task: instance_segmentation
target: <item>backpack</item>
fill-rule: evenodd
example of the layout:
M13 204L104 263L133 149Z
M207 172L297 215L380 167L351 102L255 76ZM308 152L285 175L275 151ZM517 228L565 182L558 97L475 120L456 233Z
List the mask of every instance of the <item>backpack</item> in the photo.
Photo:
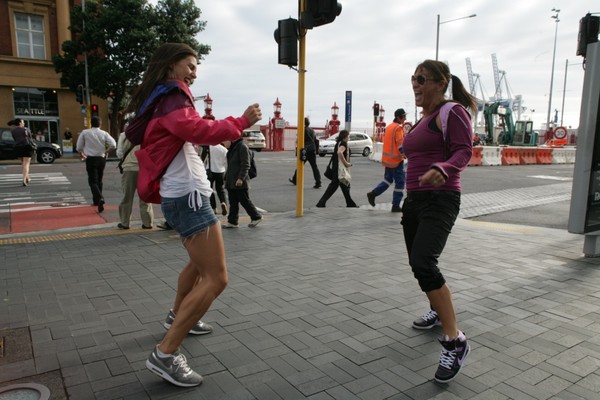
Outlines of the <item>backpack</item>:
M250 157L250 167L248 171L248 175L250 179L255 179L253 178L257 177L257 170L254 158L254 151L250 150L249 149Z

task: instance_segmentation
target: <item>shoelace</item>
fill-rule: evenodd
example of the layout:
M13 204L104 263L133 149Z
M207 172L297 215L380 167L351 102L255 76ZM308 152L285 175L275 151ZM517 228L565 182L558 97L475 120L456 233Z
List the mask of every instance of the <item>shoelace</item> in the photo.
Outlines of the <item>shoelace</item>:
M445 368L447 369L451 369L453 365L456 358L456 351L454 350L449 351L443 348L442 349L440 356L440 365Z
M179 354L174 358L173 363L174 366L177 366L177 369L181 368L186 376L188 374L191 372L191 368L188 366L186 357L182 354Z
M434 320L438 318L436 311L432 310L431 310L425 314L422 318L423 320L427 321Z

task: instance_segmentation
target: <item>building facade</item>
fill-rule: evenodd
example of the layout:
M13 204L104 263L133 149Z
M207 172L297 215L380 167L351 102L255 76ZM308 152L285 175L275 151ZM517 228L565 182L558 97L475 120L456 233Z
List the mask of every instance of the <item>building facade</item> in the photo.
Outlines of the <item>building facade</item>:
M81 105L77 102L75 92L60 86L60 75L55 72L52 57L61 52L61 44L67 40L71 40L71 34L68 28L70 24L70 12L74 4L80 4L80 0L32 0L26 1L0 0L0 126L6 126L7 122L15 118L22 118L35 136L43 136L44 140L66 147L71 143L64 140L64 132L68 130L72 133L74 142L80 131L86 128L86 120ZM104 120L103 129L109 128L108 120L107 101L93 97L90 103L99 105L99 115Z

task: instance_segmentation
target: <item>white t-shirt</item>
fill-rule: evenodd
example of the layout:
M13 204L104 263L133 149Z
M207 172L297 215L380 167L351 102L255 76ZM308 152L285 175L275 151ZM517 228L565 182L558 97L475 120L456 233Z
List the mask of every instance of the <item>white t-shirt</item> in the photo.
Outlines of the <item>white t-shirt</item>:
M209 183L204 165L198 154L194 145L187 141L169 166L166 172L161 179L160 186L160 193L161 197L170 198L175 198L198 193L208 197L213 193ZM197 198L198 208L202 205L199 196L193 196ZM191 203L189 207L194 208Z
M217 173L223 173L226 171L227 163L227 148L220 144L215 146L209 146L210 154L210 164L209 166L211 171Z

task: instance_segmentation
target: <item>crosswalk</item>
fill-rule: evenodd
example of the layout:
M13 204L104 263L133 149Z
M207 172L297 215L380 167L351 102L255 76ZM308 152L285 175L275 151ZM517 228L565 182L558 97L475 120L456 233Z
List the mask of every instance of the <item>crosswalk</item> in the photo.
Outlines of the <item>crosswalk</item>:
M65 186L71 185L71 182L60 172L52 172L48 173L30 173L30 185L37 188L33 191L22 187L22 174L0 174L0 213L37 210L52 207L60 207L86 204L86 200L80 192L76 191L65 190ZM62 186L57 190L53 190L51 186ZM40 186L45 189L39 190Z

